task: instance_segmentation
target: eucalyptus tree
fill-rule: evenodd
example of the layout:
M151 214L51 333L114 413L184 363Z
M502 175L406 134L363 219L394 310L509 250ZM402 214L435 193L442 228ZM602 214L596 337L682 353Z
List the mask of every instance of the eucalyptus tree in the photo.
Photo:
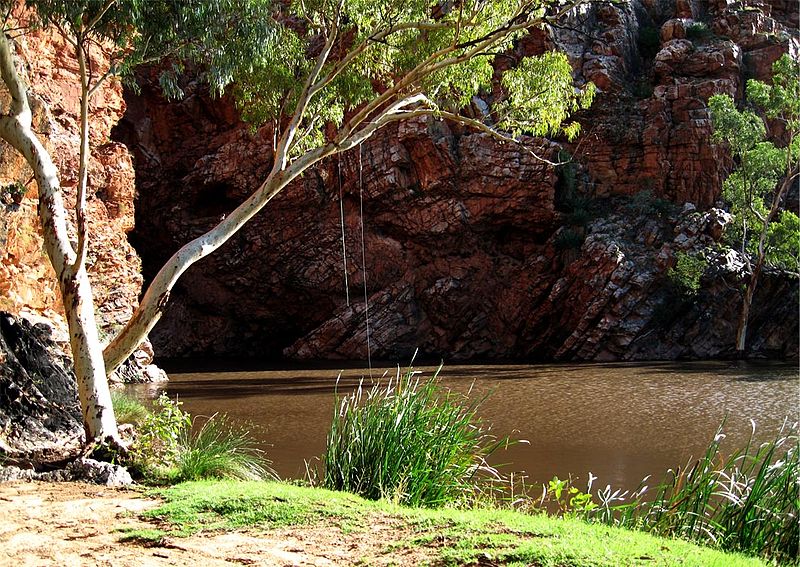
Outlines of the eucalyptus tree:
M748 80L746 91L749 109L739 110L729 95L716 95L708 99L714 126L713 141L727 144L737 166L723 183L723 196L729 202L735 217L735 227L730 237L739 244L748 272L742 291L742 300L736 334L736 350L740 357L745 355L748 322L754 294L764 267L768 264L797 272L800 249L800 218L792 211L784 209L784 198L800 173L800 62L786 54L774 63L772 85L756 80ZM784 130L786 142L781 148L769 140L766 118Z
M577 123L564 124L571 112L592 103L593 85L575 88L566 55L554 52L520 60L501 76L502 96L495 97L489 114L478 119L467 111L476 95L491 90L496 56L510 56L515 41L535 27L546 27L567 17L583 0L301 0L27 0L37 11L41 25L56 27L74 48L81 76L81 153L78 197L75 213L78 241L74 247L67 238L67 217L56 169L32 127L25 82L13 57L13 30L7 20L0 42L0 74L12 97L0 118L0 136L24 156L33 169L39 190L41 219L47 251L58 276L66 313L88 440L119 443L105 377L133 352L160 318L175 281L194 263L217 249L294 179L325 158L357 146L386 125L420 116L456 121L510 143L521 143L520 134L577 136ZM256 190L212 229L182 246L156 274L128 323L102 352L94 319L90 285L86 273L86 225L84 215L88 154L88 100L108 74L127 74L138 63L162 60L161 83L167 96L181 96L179 78L185 64L193 62L216 94L230 88L244 117L255 125L271 124L274 135L269 171ZM89 51L103 41L113 43L111 70L99 76L87 65Z

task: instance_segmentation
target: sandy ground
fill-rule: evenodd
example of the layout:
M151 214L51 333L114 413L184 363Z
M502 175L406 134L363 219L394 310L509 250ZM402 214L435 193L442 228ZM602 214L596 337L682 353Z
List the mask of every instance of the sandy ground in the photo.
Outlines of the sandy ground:
M132 566L197 565L207 566L230 565L298 566L369 565L414 565L430 560L429 550L418 548L386 552L388 544L408 536L394 519L375 516L369 529L362 532L344 533L335 525L278 530L198 534L192 537L168 539L156 547L145 547L139 544L119 542L119 529L128 527L141 528L156 527L138 518L138 513L159 504L156 500L144 498L136 491L76 483L0 482L0 566L79 566L96 565L120 567Z

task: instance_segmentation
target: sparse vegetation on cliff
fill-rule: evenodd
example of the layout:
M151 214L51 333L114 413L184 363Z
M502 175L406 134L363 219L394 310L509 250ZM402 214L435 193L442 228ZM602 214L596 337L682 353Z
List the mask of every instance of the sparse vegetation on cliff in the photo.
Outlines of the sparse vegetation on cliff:
M683 298L690 298L696 295L700 289L700 281L708 265L707 259L697 254L690 254L683 252L676 253L676 261L675 266L669 269L667 273L669 282L677 294Z

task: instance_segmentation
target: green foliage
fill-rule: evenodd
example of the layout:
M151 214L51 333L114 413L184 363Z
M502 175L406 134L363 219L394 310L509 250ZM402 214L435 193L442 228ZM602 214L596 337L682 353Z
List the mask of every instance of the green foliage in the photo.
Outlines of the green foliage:
M476 415L478 404L444 391L438 386L436 375L423 383L417 373L410 368L403 374L399 373L386 384L376 384L366 393L360 386L353 394L338 399L323 458L324 470L323 486L330 489L349 491L371 499L385 498L412 506L440 506L472 497L487 475L493 476L497 473L484 461L499 445L482 427Z
M491 86L494 56L505 53L526 30L519 23L540 17L546 8L559 5L558 1L544 0L519 5L514 2L473 0L432 12L429 1L378 3L360 0L288 2L266 0L118 0L110 5L100 0L26 0L36 7L43 23L56 25L84 44L93 39L112 39L120 48L115 57L116 71L125 75L142 62L168 58L159 82L170 98L182 95L179 78L186 63L196 64L213 91L219 94L235 80L235 96L245 118L255 126L282 121L299 111L298 135L293 147L295 154L323 145L330 127L342 128L345 116L389 91L388 103L423 93L429 110L446 109L456 112L470 105L473 96ZM502 76L504 96L493 113L499 118L496 126L515 135L524 134L577 136L579 124L561 125L572 111L589 106L595 90L591 84L577 92L573 85L571 68L564 54L552 52L525 58ZM302 108L298 106L326 38L336 36L330 55L319 70L320 82Z
M700 288L700 281L708 265L707 261L704 257L683 252L676 253L676 265L668 270L667 275L670 283L674 288L679 296L686 297L691 297L697 294Z
M24 196L26 192L26 188L20 181L15 181L15 182L5 185L0 188L0 192L3 194L8 195L14 199L18 199Z
M654 214L662 218L665 218L677 212L677 206L669 200L655 197L651 189L645 189L628 197L627 201L624 205L624 210L629 214L637 216L648 215Z
M167 97L178 97L182 95L178 80L186 62L199 62L205 79L214 92L221 93L243 69L249 68L255 58L266 50L277 50L281 45L276 33L277 25L271 15L275 15L277 6L273 0L117 0L111 3L104 0L26 0L27 5L35 8L42 25L54 25L86 49L96 40L110 40L118 48L111 56L115 72L129 78L134 67L142 63L168 58L172 63L161 73L160 82Z
M158 482L174 482L212 478L227 478L247 480L274 478L274 473L250 434L245 430L230 423L224 415L216 415L208 418L196 433L192 433L192 417L181 409L181 402L172 400L163 392L155 403L155 411L149 413L140 424L131 454L132 466L143 474L147 479Z
M155 408L144 420L138 432L138 436L133 452L135 461L142 463L147 467L163 467L175 462L181 450L180 439L186 429L191 427L191 416L186 412L180 409L182 402L172 400L163 392L155 402Z
M748 80L747 93L749 102L762 110L768 118L781 121L786 127L789 139L788 147L778 147L766 139L767 131L764 121L754 110L738 110L729 96L715 95L709 99L715 131L712 138L715 142L727 144L738 166L723 183L723 196L730 204L736 222L727 234L730 240L752 254L759 255L759 242L763 234L766 243L764 254L767 263L787 269L797 270L798 223L795 214L788 211L770 218L770 212L780 204L775 202L782 180L796 172L800 146L796 133L800 127L800 63L786 54L773 64L773 85L768 85L760 81Z
M182 481L188 481L215 478L224 478L246 480L258 480L266 478L276 478L276 474L269 467L254 439L247 430L229 422L225 415L215 414L207 419L196 433L192 434L188 427L182 431L179 438L180 451L177 458L178 478Z
M584 514L588 519L614 525L639 529L667 537L679 537L727 550L739 551L789 563L797 561L800 524L797 520L800 509L800 465L797 424L785 424L781 432L769 441L759 445L754 442L755 424L749 443L726 454L720 450L724 437L722 423L702 458L670 470L661 484L650 495L645 485L632 494L607 487L597 493L599 506Z
M686 29L686 38L693 41L705 41L713 37L713 33L705 22L692 22Z
M800 217L792 211L785 210L780 213L779 219L770 223L768 230L766 252L767 261L773 265L795 270L800 270Z
M580 128L576 122L561 127L571 112L590 106L595 93L594 85L590 83L577 97L571 76L571 67L565 53L549 52L537 57L524 58L518 66L504 73L502 79L503 86L508 95L506 100L496 105L496 110L502 118L498 124L500 128L510 131L515 136L523 132L539 136L555 135L562 130L571 141L578 135Z
M595 509L598 505L593 499L591 495L591 482L585 493L575 486L571 479L560 479L556 476L548 482L542 497L542 502L551 501L557 505L560 514L567 517L584 517Z
M150 414L146 407L138 400L120 390L113 390L111 393L112 406L118 423L128 423L136 426L142 424L147 419Z

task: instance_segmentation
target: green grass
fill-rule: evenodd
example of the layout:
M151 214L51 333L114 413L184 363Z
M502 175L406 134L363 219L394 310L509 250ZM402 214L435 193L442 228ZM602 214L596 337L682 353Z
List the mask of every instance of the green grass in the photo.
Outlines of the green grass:
M485 459L500 443L485 432L476 416L479 401L472 401L443 390L438 385L436 376L423 382L410 367L406 373L397 376L364 392L362 388L338 401L323 457L324 473L322 484L325 488L352 492L371 499L385 498L412 506L437 506L472 497L484 487L488 478L496 477L496 471L486 464Z
M224 478L244 480L258 480L277 477L251 434L246 430L232 423L225 415L216 414L207 419L195 433L187 428L181 431L178 441L180 448L176 458L177 477L183 481L217 478Z
M203 531L247 529L266 529L308 525L335 525L347 531L368 530L371 519L380 514L400 521L397 527L398 540L379 542L388 554L408 548L424 547L437 556L436 564L447 565L492 564L513 565L611 567L635 565L729 567L765 565L760 559L724 553L679 540L659 538L640 532L540 514L528 515L507 510L491 509L472 510L407 508L385 501L369 501L351 494L273 482L204 481L178 485L155 492L165 501L160 507L146 512L144 516L161 522L161 530L143 530L126 532L126 538L154 542L166 536L179 537Z
M118 424L129 423L135 425L143 423L149 412L145 405L135 398L119 390L112 390L111 395L112 404Z

